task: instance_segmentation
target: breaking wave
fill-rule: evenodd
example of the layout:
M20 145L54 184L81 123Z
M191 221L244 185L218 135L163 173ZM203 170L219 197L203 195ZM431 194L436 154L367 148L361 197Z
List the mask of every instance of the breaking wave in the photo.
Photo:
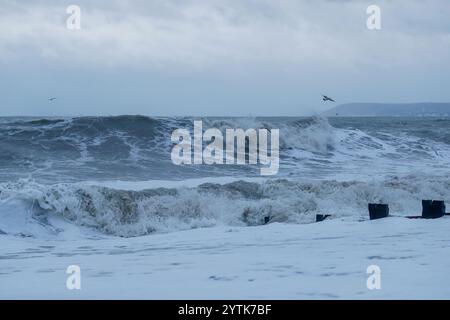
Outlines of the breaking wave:
M367 219L367 202L388 202L393 213L407 215L420 213L420 200L426 198L450 201L450 119L326 119L322 117L298 118L155 118L140 116L120 116L115 117L47 118L0 118L0 233L34 235L44 232L57 234L68 226L84 226L105 234L128 237L219 225L234 226L252 226L275 222L296 223L313 223L316 214L331 214L336 218ZM251 166L175 166L171 161L171 133L178 128L193 129L193 120L203 120L203 130L214 127L224 132L229 128L280 129L280 173L274 178L259 181L259 169ZM159 180L167 182L177 181L177 187L122 190L127 188L113 187L105 181L122 181L131 185L149 181L160 187ZM192 178L202 178L209 182L189 187L187 181ZM220 179L227 177L234 183L213 183L212 177Z
M450 200L450 180L448 176L438 177L409 176L404 178L395 177L378 182L338 181L311 181L307 182L282 179L259 181L237 181L225 184L213 183L205 183L195 187L158 188L135 191L77 184L43 185L32 181L22 180L15 183L0 184L0 214L5 215L0 222L0 229L4 233L18 233L27 234L30 224L39 224L52 234L62 231L52 225L50 217L58 217L79 226L94 228L102 233L125 237L130 237L162 232L167 232L220 225L233 226L253 226L276 222L293 223L314 223L316 214L331 214L334 218L367 219L367 202L380 202L389 203L393 214L411 215L420 213L420 200L424 198ZM8 214L16 215L12 221L5 218Z
M84 181L88 179L108 180L112 179L133 180L166 180L213 176L254 176L259 174L258 168L233 166L202 166L180 167L172 164L170 154L172 146L171 133L178 128L186 128L193 131L193 120L203 120L203 130L214 127L224 132L228 128L280 129L280 175L337 172L355 172L355 168L368 165L372 160L382 171L388 166L397 168L407 163L417 166L442 165L447 166L450 155L449 135L450 121L442 119L438 120L396 122L392 120L376 123L382 120L334 120L333 125L325 118L319 116L307 118L154 118L142 116L119 116L115 117L87 117L54 119L0 118L0 183L29 177L45 183Z

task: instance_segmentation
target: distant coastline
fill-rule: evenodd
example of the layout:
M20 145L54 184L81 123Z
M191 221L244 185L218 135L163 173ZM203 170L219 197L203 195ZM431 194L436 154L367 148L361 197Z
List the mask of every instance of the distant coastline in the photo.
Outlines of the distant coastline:
M324 112L323 115L330 117L380 117L384 116L397 117L395 116L404 117L450 117L450 103L406 103L402 104L384 103L349 103L336 106Z

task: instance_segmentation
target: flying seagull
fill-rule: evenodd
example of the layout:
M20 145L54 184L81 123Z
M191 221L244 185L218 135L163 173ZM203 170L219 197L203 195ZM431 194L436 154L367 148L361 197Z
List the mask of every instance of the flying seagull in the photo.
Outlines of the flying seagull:
M326 101L324 102L329 101L334 102L336 101L331 98L325 95L321 95L323 96L323 101Z
M48 99L49 101L53 101L57 99L54 97Z

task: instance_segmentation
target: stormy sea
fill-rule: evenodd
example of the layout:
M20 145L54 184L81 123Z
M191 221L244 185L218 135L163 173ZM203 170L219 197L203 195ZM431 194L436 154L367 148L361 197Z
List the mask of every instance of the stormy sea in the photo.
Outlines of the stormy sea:
M324 117L208 118L175 118L132 116L64 118L0 117L0 272L1 298L243 298L256 299L301 298L314 299L359 298L450 298L450 277L444 276L450 265L450 217L434 220L411 220L404 217L421 214L421 199L435 199L450 202L450 118ZM182 128L192 131L194 120L203 120L203 129L216 128L224 132L228 128L280 129L279 172L273 176L260 176L259 165L176 165L171 161L172 131ZM66 288L66 270L69 265L79 265L83 275L82 290L71 291ZM367 266L380 265L384 277L383 290L367 290ZM367 203L389 203L391 218L369 222ZM327 220L316 224L316 214L331 215Z

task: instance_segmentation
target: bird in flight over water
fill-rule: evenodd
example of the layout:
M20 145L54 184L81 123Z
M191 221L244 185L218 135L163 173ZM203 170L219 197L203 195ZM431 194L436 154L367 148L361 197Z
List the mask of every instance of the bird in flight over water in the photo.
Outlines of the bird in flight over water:
M321 95L323 96L323 101L329 101L334 102L336 101L331 98L325 95Z
M52 101L56 100L56 98L54 97L52 97L47 100Z

